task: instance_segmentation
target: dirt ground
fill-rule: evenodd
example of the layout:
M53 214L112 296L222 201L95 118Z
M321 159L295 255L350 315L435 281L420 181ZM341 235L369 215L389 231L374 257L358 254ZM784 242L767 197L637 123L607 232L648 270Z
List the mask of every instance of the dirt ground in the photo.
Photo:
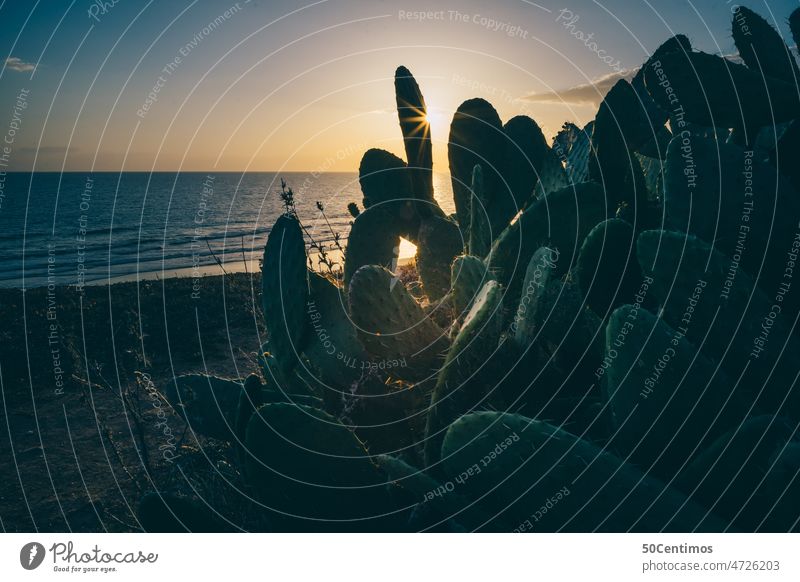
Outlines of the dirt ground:
M0 291L0 405L0 529L11 532L54 531L141 531L134 509L144 492L172 490L214 497L221 482L236 489L239 477L231 466L229 445L194 437L178 414L165 404L155 404L144 384L148 376L160 391L175 376L193 371L240 379L257 370L256 355L264 335L260 305L260 275L242 274L146 281L86 287L83 293L64 287ZM226 493L222 508L230 520L245 524L246 502ZM165 425L175 437L176 449L167 455ZM159 423L158 408L167 411Z

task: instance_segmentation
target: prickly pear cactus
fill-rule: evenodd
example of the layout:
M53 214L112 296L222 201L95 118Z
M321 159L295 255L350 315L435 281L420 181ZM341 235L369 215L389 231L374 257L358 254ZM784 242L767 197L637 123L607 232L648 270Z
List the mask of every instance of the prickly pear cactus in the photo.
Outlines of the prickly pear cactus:
M718 56L700 52L670 51L646 65L645 84L652 97L665 111L673 112L682 106L682 121L695 123L707 127L757 127L796 118L800 109L800 99L792 85L778 79L766 78L742 65L737 64ZM684 128L678 124L672 126L674 131Z
M666 161L664 205L668 229L678 232L687 232L701 238L732 259L730 269L742 269L758 279L758 285L767 291L776 287L783 281L786 264L785 254L793 244L800 220L800 198L788 180L776 174L774 166L756 159L752 150L744 150L735 145L720 143L712 139L693 136L677 136L670 144ZM785 298L795 310L800 304L800 297L790 295Z
M509 120L503 127L503 131L507 139L505 161L503 175L507 182L517 210L522 209L531 197L538 182L545 163L545 158L551 154L550 149L538 124L528 116L520 115Z
M270 233L265 247L262 266L262 305L272 353L282 371L288 373L295 367L306 340L305 307L308 294L308 285L305 243L301 227L297 218L289 214L284 214L277 220Z
M643 469L668 481L717 437L743 420L746 410L738 394L731 391L733 383L678 332L644 309L634 305L624 305L611 314L606 331L604 360L607 397L615 427L611 444Z
M359 341L357 331L351 320L347 307L347 301L343 290L325 277L311 273L310 278L311 291L306 311L310 338L304 352L310 362L320 373L324 392L334 392L340 396L341 387L348 387L361 376L370 359ZM327 393L327 397L337 397Z
M587 236L581 248L576 268L576 279L589 307L601 318L605 318L616 306L632 301L642 282L642 276L636 256L635 233L630 224L617 218L599 223Z
M473 501L480 500L481 507L491 518L484 522L464 519L463 525L470 530L490 531L577 532L719 531L724 524L681 494L596 446L554 426L522 416L498 412L476 412L461 417L448 428L441 452L446 477L452 479L461 476L456 492Z
M347 286L356 271L366 265L378 265L388 268L392 271L396 269L399 255L400 238L407 235L407 222L403 219L413 220L413 216L400 216L387 205L379 205L367 209L355 219L351 228L345 253L344 280Z
M413 199L412 194L411 178L405 162L387 151L373 148L368 150L362 158L359 168L359 181L363 196L363 207L368 208L374 205L383 203L397 206Z
M463 255L458 257L453 261L451 269L451 279L453 302L457 319L466 316L476 296L487 281L491 280L491 276L487 271L484 262L477 257L469 255Z
M247 456L246 473L248 483L258 499L272 512L279 531L308 530L346 531L355 527L365 527L364 520L374 528L381 520L380 516L386 511L384 484L385 479L360 442L348 429L331 416L313 408L288 404L265 404L253 414L247 426L246 437Z
M414 197L422 202L418 206L418 211L424 216L428 215L430 206L436 204L433 195L432 154L432 144L425 102L416 80L407 68L400 66L395 73L395 89L398 115L410 171L413 193Z
M426 465L431 466L438 462L441 444L446 428L454 419L478 406L488 404L492 387L497 383L498 378L491 364L498 350L503 318L503 288L495 281L488 281L483 286L469 311L440 371L431 401L426 431L425 452Z
M555 191L538 200L496 239L487 260L488 267L502 284L507 285L508 301L511 305L518 303L527 266L536 250L545 245L557 250L559 254L559 272L567 272L577 257L577 252L584 238L595 225L605 220L610 209L607 204L602 186L591 182L586 182Z
M800 72L792 54L786 44L776 30L763 18L745 6L736 6L732 11L732 29L733 37L740 56L750 70L763 73L764 76L782 80L794 86L800 78Z
M782 453L800 445L795 436L795 423L785 418L767 415L750 418L720 437L700 454L681 473L675 482L677 487L708 507L731 524L732 528L747 532L763 531L786 532L796 528L796 510L790 510L789 506L795 503L798 489L794 476L800 466L795 462L788 473L784 471L780 460Z
M647 192L641 167L633 151L644 144L653 133L646 111L642 107L634 89L626 80L620 80L612 88L602 102L595 120L592 137L592 153L589 158L589 178L594 181L603 185L608 203L616 210L621 205L631 206L639 217L639 221L647 219Z
M795 49L796 51L800 45L800 8L796 8L791 14L789 18L789 24L792 35L794 41Z
M475 256L485 257L491 248L492 234L488 216L488 208L489 200L485 188L482 168L479 164L473 168L471 187L472 196L470 203L470 222L468 232L468 251Z
M644 272L653 279L649 292L662 304L663 318L669 325L682 332L689 341L709 358L718 362L730 378L738 378L738 389L757 411L774 413L782 409L797 414L800 394L792 388L797 366L789 354L800 348L790 331L795 320L785 319L780 310L780 300L772 300L754 286L752 279L742 271L735 272L731 278L730 260L695 237L664 231L644 231L637 240L637 256Z
M439 300L450 290L450 267L454 258L463 252L465 245L464 233L460 230L458 225L447 217L437 209L422 220L419 231L419 241L417 247L416 265L426 294L430 300Z
M422 308L408 292L403 284L384 268L372 264L358 270L350 283L348 297L352 319L358 330L359 339L373 358L383 361L396 377L414 380L421 380L433 375L440 366L450 345L446 335L426 314Z
M471 193L470 189L474 165L482 165L485 191L488 197L487 212L492 232L500 232L515 214L513 210L513 199L501 176L503 159L507 141L504 134L501 121L495 109L485 100L477 98L466 101L459 106L451 122L448 146L448 154L454 199L458 222L464 232L470 223L471 201Z
M521 297L510 328L513 340L520 349L524 349L533 343L537 330L534 315L539 308L539 299L543 294L548 285L557 279L558 251L547 247L542 247L534 253L527 267L523 284Z

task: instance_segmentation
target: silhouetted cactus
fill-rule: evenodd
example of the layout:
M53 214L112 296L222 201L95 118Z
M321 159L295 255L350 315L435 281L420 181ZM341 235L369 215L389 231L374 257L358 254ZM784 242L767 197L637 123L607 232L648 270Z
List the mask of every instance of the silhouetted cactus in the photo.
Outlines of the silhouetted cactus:
M474 166L472 174L470 208L470 222L468 232L468 253L484 258L488 253L491 247L493 235L489 221L488 212L489 200L485 188L482 168L479 164Z
M402 282L398 281L388 270L373 264L360 268L350 282L348 298L352 318L357 327L360 340L374 358L391 363L392 372L399 377L414 380L420 380L433 375L439 368L449 347L449 342L444 332L427 316L422 308L408 292Z
M732 26L732 34L740 56L750 70L757 72L761 72L764 76L782 80L793 86L800 80L800 72L792 54L779 34L766 20L745 6L737 6L733 9Z
M463 416L451 425L443 442L441 455L447 477L454 478L478 464L478 473L465 480L458 492L473 501L480 500L481 506L490 517L487 522L465 521L463 525L469 529L485 531L585 532L720 531L724 524L678 492L669 488L605 451L567 432L543 422L517 415L494 412L478 412Z
M296 216L284 214L277 220L270 233L265 246L262 267L262 305L272 354L283 372L290 372L296 365L306 339L305 309L308 293L308 285L306 261L306 249L301 226Z
M395 73L395 90L398 114L401 130L403 134L404 142L414 197L422 202L417 207L421 215L425 216L430 212L429 206L435 203L433 196L432 151L430 130L425 102L416 80L407 68L400 66Z
M611 446L621 451L644 470L669 481L720 434L741 422L746 411L727 376L685 339L682 332L674 329L639 306L625 305L613 312L607 325L605 361L609 363L605 373L607 397L615 426Z
M453 261L451 269L451 281L453 301L457 319L466 316L475 298L486 282L492 279L483 261L477 257L469 255L463 255L458 257Z
M486 405L489 401L491 388L498 379L491 366L492 358L498 350L503 318L503 288L495 281L488 281L483 285L463 323L440 372L432 397L426 430L425 451L426 465L431 466L438 462L441 443L447 426L462 414L469 412L481 404Z

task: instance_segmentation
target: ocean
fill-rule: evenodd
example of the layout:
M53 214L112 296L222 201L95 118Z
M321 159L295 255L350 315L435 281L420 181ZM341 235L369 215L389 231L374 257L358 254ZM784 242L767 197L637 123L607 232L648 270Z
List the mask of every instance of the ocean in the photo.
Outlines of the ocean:
M51 284L80 286L146 277L165 277L218 272L217 260L229 272L257 268L267 234L284 207L279 195L281 177L294 189L298 214L317 241L332 242L331 228L346 238L352 218L346 208L350 201L362 206L357 173L198 173L194 172L44 173L11 173L0 177L0 287L29 288ZM437 197L446 212L454 212L449 174L436 174L434 180ZM315 204L322 201L330 228Z

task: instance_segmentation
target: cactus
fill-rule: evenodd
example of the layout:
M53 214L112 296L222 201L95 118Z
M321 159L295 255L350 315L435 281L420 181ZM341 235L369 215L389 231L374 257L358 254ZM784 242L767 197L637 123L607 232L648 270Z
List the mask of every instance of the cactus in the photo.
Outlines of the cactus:
M614 210L623 205L631 206L637 215L637 223L649 220L647 198L647 191L642 170L634 151L646 142L654 135L647 114L643 109L634 89L626 80L620 80L612 88L602 102L595 120L592 137L592 153L589 157L589 178L604 185L607 200Z
M643 280L636 256L634 230L627 222L617 219L611 219L598 224L587 236L581 247L576 268L576 279L589 307L601 318L605 318L617 306L623 303L632 301Z
M419 240L417 248L417 267L424 290L429 299L434 301L440 299L449 291L450 283L450 267L454 258L462 252L465 246L464 232L460 231L458 225L443 215L437 206L436 211L423 218L419 231Z
M359 168L359 181L363 196L363 205L365 209L377 204L389 204L395 206L406 204L412 199L412 190L410 174L405 162L387 151L373 148L368 150L362 158Z
M786 265L785 253L792 247L800 219L800 198L787 180L777 175L773 167L754 158L754 154L731 144L723 144L709 138L677 136L670 144L665 169L665 210L667 227L671 230L689 233L699 237L733 259L730 264L736 269L741 268L757 279L763 290L771 290L781 283ZM791 302L791 311L800 307L800 297L790 295L785 298Z
M463 416L451 425L444 440L441 452L446 476L452 479L477 465L478 472L465 481L458 491L471 500L479 501L485 513L492 517L489 521L462 520L469 530L491 531L584 532L720 531L724 524L678 492L647 476L618 458L567 432L543 422L517 415L495 412L478 412Z
M487 260L488 267L495 275L499 281L507 286L507 302L514 304L518 303L526 268L536 250L545 245L558 250L560 258L558 268L560 274L570 269L584 238L595 225L606 219L609 210L602 188L596 184L587 182L568 187L548 194L534 203L496 239Z
M800 346L790 333L794 320L783 321L780 312L780 300L772 301L753 285L752 279L745 272L737 272L731 281L730 260L695 237L664 231L645 231L637 239L637 255L643 270L654 279L649 290L661 302L664 321L680 331L709 358L719 362L730 378L736 378L743 397L754 403L757 411L774 413L782 410L793 418L800 409L800 393L792 388L797 367L788 354L800 351Z
M477 257L469 255L463 255L458 257L453 261L451 269L451 281L453 301L456 316L459 320L466 315L471 307L475 298L485 283L491 279L491 275L487 272L486 267L482 260Z
M443 331L427 316L422 308L407 291L403 283L394 278L388 270L378 266L370 265L362 268L354 275L350 284L348 298L353 321L357 327L360 341L374 357L392 362L392 373L401 378L420 380L431 376L439 367L450 345Z
M488 207L489 201L485 190L482 167L478 164L474 166L472 174L470 208L470 222L468 231L469 241L467 249L471 254L484 258L490 250L493 237L488 217Z
M357 204L353 202L349 202L347 207L350 214L353 218L357 218L360 213L360 210Z
M717 56L699 52L685 54L681 51L673 51L662 55L660 59L648 64L645 74L645 84L652 97L665 111L674 112L682 105L683 120L709 127L717 126L728 127L746 126L753 127L792 120L800 114L800 98L792 85L777 79L765 78L759 73ZM675 131L684 127L679 124L672 126Z
M360 377L370 358L360 343L356 329L352 323L343 291L325 277L313 273L309 275L311 292L306 312L310 338L304 353L308 359L320 372L324 385L322 389L325 401L331 398L339 399L340 387L347 387Z
M280 369L285 373L291 372L298 362L298 356L305 344L307 328L305 324L305 306L308 294L308 284L306 262L306 252L302 229L295 215L285 214L278 219L270 233L265 246L262 267L262 303L268 335L273 354Z
M538 124L531 118L523 115L519 115L509 120L503 127L503 131L507 139L504 171L503 174L507 181L517 211L525 206L533 193L545 164L547 157L551 155L550 149Z
M789 24L793 39L796 50L800 50L800 8L796 8L791 14L789 18Z
M507 141L503 133L502 123L495 109L485 100L477 98L463 102L456 111L451 124L448 146L448 153L454 198L458 222L463 232L467 235L471 209L471 194L470 189L473 169L477 164L482 166L485 191L488 198L487 211L491 232L496 233L502 231L514 215L513 200L500 174Z
M387 205L378 205L365 210L355 219L351 228L345 253L344 276L345 285L348 285L354 274L358 269L366 265L378 265L392 269L396 268L399 252L400 238L407 235L407 230L404 218L410 221L411 217L399 216Z
M645 471L653 473L669 481L693 458L717 437L743 420L746 410L732 382L678 332L639 306L624 305L611 314L606 331L606 389L615 429L611 445L630 457Z
M438 462L438 455L446 427L457 417L488 401L490 388L496 383L497 377L492 365L498 358L493 358L498 349L503 315L502 311L503 289L496 281L489 281L484 284L471 309L467 315L440 371L432 397L426 430L425 459L428 467Z
M569 183L573 184L577 184L588 180L589 165L589 158L591 147L591 136L593 132L594 125L594 121L590 121L582 130L576 127L570 128L573 133L572 141L567 154L566 163L566 170Z
M273 513L273 518L280 531L311 530L344 531L354 529L376 529L386 509L386 494L382 487L385 479L355 435L331 416L313 408L288 404L266 404L258 409L248 423L246 434L247 457L246 468L247 481L260 502Z
M251 416L256 409L265 403L264 394L264 386L259 377L255 374L251 374L245 381L242 387L239 397L234 426L237 446L243 447L245 439L246 428Z
M765 76L781 80L794 86L800 78L800 72L788 47L776 30L758 14L743 6L737 6L733 9L732 26L733 37L740 56L750 70L761 73Z
M513 339L519 349L524 349L533 343L537 329L534 320L534 315L539 308L539 299L549 284L557 279L558 251L547 247L541 247L532 256L527 268L523 282L521 299L510 328Z
M769 415L750 418L718 439L703 451L680 475L674 484L684 492L713 511L740 531L789 531L797 528L795 507L798 488L796 476L800 464L790 461L790 453L800 445L795 436L796 424L784 418Z
M432 148L430 132L430 126L427 120L427 111L424 99L417 83L413 76L407 68L400 66L395 73L395 90L398 115L411 176L412 190L415 198L421 201L416 207L422 216L427 216L430 211L431 205L436 205L433 195Z

